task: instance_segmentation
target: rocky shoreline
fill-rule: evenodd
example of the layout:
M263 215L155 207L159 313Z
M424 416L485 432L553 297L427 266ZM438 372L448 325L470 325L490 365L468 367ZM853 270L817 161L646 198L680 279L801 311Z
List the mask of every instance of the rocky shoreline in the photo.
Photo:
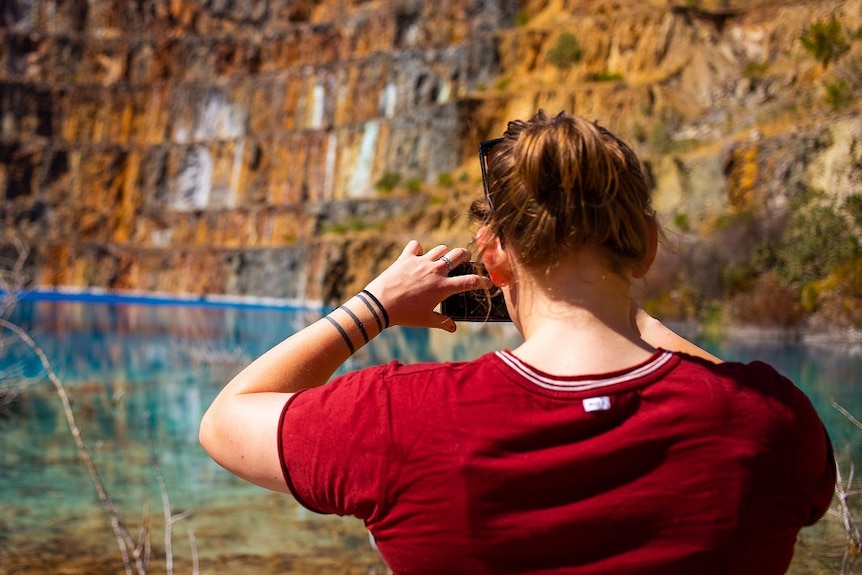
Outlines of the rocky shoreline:
M862 350L862 329L851 327L814 328L810 327L775 327L738 324L730 324L718 326L709 326L693 321L671 321L665 322L668 327L687 338L696 340L719 341L733 343L801 344L815 346L843 347L849 350Z

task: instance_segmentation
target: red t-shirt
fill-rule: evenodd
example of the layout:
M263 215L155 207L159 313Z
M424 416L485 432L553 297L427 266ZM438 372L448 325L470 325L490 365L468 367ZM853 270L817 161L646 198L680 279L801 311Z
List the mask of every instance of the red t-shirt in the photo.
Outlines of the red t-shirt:
M347 374L324 386L296 394L287 402L280 425L279 452L287 484L298 501L313 511L356 516L364 520L389 566L397 575L516 573L547 574L783 574L791 559L798 530L822 517L832 500L835 472L830 444L822 424L807 398L788 380L764 363L714 365L688 356L658 351L647 362L629 370L590 377L558 377L543 373L502 351L465 363L401 365L396 362Z

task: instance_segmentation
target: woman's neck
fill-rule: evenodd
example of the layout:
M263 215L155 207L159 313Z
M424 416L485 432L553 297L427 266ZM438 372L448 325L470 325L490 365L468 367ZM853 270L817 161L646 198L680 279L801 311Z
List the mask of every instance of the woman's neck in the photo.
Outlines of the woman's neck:
M525 340L514 352L516 356L544 371L559 375L575 375L613 371L632 366L645 361L655 350L641 339L632 321L630 297L630 279L610 270L605 256L598 251L584 248L570 261L562 262L546 275L538 277L528 273L519 273L517 281L508 291L515 310L515 314Z

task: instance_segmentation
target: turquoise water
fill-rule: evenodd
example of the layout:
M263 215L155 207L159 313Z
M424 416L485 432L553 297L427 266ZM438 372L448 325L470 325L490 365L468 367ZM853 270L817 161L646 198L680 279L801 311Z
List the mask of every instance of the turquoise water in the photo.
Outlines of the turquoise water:
M144 516L150 517L154 572L164 572L163 511L155 464L165 479L174 513L189 512L190 516L174 525L173 551L180 573L187 573L193 557L189 534L193 534L202 572L261 573L370 573L378 569L377 559L358 521L308 514L287 496L270 493L236 479L213 463L196 442L199 419L219 389L244 364L320 314L316 312L277 308L130 302L23 300L12 317L44 349L72 399L76 421L125 524L136 534ZM110 525L95 496L92 481L80 461L58 398L33 353L25 345L6 339L0 354L0 374L4 385L21 389L17 401L0 407L0 573L48 572L62 564L69 573L117 573L122 567ZM701 342L712 351L728 359L768 361L797 382L809 396L825 420L837 449L859 452L862 432L832 406L834 401L862 418L862 352L855 346L804 346L773 342ZM396 358L406 361L468 359L490 350L517 345L519 338L510 325L459 326L458 334L394 328L360 351L345 368L351 369Z

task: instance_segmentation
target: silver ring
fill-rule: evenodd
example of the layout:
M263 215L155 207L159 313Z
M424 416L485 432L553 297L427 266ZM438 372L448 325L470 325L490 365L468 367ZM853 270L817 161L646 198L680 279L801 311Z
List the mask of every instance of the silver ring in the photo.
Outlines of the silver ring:
M453 269L453 266L451 262L446 256L447 255L442 255L439 259L443 261L447 267L450 273Z

